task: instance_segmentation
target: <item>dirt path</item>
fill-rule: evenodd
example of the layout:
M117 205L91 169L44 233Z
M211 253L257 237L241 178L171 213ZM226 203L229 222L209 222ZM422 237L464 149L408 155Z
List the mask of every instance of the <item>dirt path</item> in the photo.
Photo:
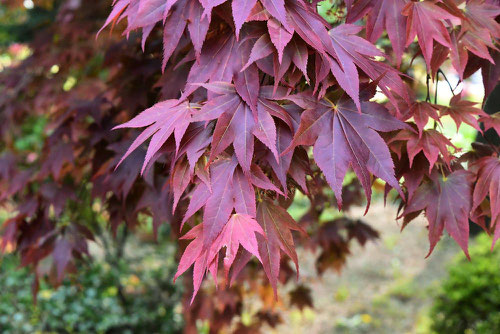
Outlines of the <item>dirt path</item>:
M414 221L400 234L400 227L395 221L396 211L395 207L385 207L378 203L372 207L364 220L380 232L381 238L375 243L369 243L363 248L356 244L349 259L346 267L340 275L329 271L320 279L316 278L316 272L314 268L314 257L309 254L300 254L302 279L310 283L315 304L313 309L303 311L293 310L284 315L284 324L272 332L287 333L428 333L428 319L425 314L432 300L432 293L437 287L441 279L446 276L446 264L460 250L448 236L444 236L432 255L427 260L428 244L426 225L422 216ZM361 217L365 208L355 209L351 216Z

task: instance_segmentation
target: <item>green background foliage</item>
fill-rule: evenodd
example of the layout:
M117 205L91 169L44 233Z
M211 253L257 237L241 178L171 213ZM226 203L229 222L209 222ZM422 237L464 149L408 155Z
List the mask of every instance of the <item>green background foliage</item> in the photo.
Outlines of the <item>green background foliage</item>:
M182 327L182 319L179 302L181 294L181 284L173 285L172 276L175 269L173 247L164 244L160 246L147 246L142 248L139 254L127 255L116 261L97 260L87 265L56 289L44 283L39 289L37 304L34 303L31 288L33 277L26 268L20 269L17 257L13 255L7 255L0 260L0 327L2 333L151 333L179 333Z
M450 264L449 277L443 284L431 313L433 321L433 330L437 333L470 333L487 334L500 332L500 276L498 272L500 268L500 247L496 247L494 251L490 251L491 239L485 235L481 235L477 237L477 244L470 249L472 261L467 261L462 255Z

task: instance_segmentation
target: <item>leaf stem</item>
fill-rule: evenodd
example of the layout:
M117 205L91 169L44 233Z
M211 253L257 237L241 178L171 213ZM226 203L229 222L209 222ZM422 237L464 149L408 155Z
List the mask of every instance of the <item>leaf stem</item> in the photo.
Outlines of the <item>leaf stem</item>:
M430 97L430 81L431 77L430 74L427 74L426 80L427 92L426 98L426 102L431 102Z
M437 104L438 91L439 77L439 69L438 72L436 74L436 80L434 96L434 104Z
M440 69L438 69L436 76L437 79L438 77L438 75L441 74L447 83L453 95L455 96L455 94L454 92L460 82L460 79L458 82L455 88L453 88L450 82L444 72Z

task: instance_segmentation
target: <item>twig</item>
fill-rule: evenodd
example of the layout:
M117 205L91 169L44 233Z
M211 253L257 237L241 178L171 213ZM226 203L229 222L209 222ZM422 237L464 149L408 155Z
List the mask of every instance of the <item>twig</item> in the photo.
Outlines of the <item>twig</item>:
M439 69L438 72L436 74L436 80L434 96L434 104L437 104L438 91L439 75Z
M454 91L455 91L458 86L460 82L460 78L455 88L452 88L452 86L445 74L441 69L438 69L436 76L437 79L438 77L438 75L441 74L447 83L453 95L455 95Z
M431 102L430 97L430 78L431 80L430 74L427 74L426 80L427 92L426 98L426 102Z
M262 86L263 85L266 78L266 74L263 74L260 84Z

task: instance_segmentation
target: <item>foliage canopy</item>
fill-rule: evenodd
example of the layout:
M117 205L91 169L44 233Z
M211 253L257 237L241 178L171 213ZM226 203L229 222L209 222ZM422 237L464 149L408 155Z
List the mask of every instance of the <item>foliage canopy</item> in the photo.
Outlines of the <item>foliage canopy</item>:
M189 241L179 261L178 276L193 266L193 301L207 272L222 286L244 278L257 285L254 279L261 276L253 258L259 260L276 296L278 281L285 282L295 274L283 254L292 260L299 274L296 244L321 251L317 263L319 272L330 267L340 269L348 254L351 239L363 244L378 235L370 226L345 216L319 223L322 213L332 204L345 211L361 201L363 191L369 208L373 185L385 185L385 195L399 203L403 228L424 211L429 224L430 254L445 230L455 239L468 257L469 219L493 235L493 244L500 238L500 165L498 143L474 144L470 151L459 150L442 132L442 118L450 116L459 128L465 122L480 131L500 132L500 113L489 115L453 87L442 69L454 71L462 82L481 70L486 98L492 93L500 77L500 54L498 48L500 7L497 0L357 0L333 1L336 18L329 23L318 14L318 1L288 0L114 0L110 14L109 2L77 1L42 1L42 5L56 13L54 21L35 32L30 47L33 55L0 74L2 88L0 133L4 141L0 163L0 200L14 206L14 213L4 224L0 247L20 253L23 265L31 265L38 278L47 277L56 284L76 269L77 261L88 258L88 244L101 226L99 218L107 217L114 232L123 224L134 231L141 222L141 213L152 215L155 234L162 223L169 222L174 237ZM201 297L191 312L204 311L207 318L219 314L214 329L240 312L236 302L243 297L242 289L219 290L220 303ZM22 149L14 145L23 125L32 117L48 119L42 147ZM447 81L453 96L447 105L438 104L437 91L432 104L430 82L441 79ZM307 213L297 221L287 211L297 193L306 196L311 204ZM427 95L420 97L414 67L422 58L427 72ZM261 318L272 324L270 314L261 314ZM78 210L81 206L92 205L93 210ZM357 176L346 178L350 169ZM99 39L94 35L102 25ZM221 265L225 275L217 273Z

